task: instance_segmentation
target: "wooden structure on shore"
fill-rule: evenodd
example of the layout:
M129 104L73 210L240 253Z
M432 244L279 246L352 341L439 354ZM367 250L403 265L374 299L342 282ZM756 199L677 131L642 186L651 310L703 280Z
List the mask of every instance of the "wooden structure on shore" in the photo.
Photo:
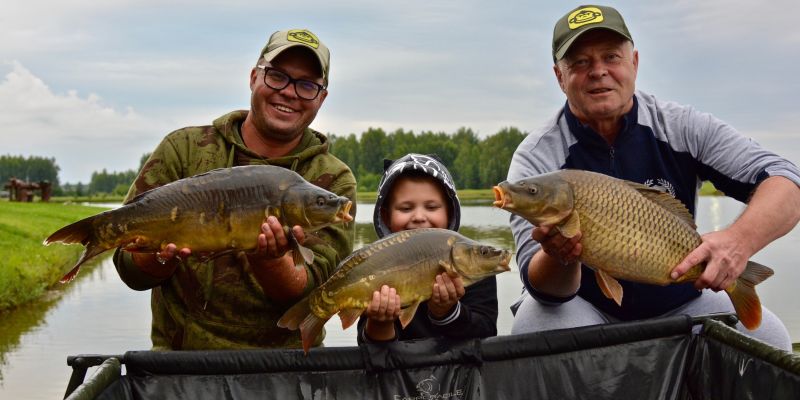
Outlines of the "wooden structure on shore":
M4 185L4 188L9 191L9 201L26 202L32 202L34 198L34 191L39 190L40 192L40 197L42 202L48 202L51 196L52 188L50 181L41 181L37 183L28 182L12 177L7 184Z

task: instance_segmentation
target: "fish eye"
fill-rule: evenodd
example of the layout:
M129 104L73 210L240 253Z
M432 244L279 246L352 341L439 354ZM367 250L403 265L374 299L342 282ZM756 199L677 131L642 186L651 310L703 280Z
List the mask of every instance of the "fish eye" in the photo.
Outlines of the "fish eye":
M481 255L485 256L489 254L488 249L487 247L481 247L480 250Z
M528 188L529 193L534 195L538 193L538 189L536 187L532 186L533 187Z
M325 198L322 196L318 196L317 199L316 204L317 202L317 206L324 206L326 202Z

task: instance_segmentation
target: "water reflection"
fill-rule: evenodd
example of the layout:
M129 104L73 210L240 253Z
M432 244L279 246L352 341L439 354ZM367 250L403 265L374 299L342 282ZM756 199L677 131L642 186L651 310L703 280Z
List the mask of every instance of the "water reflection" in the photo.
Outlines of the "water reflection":
M148 349L150 345L150 323L149 292L137 292L129 289L119 279L110 258L106 256L95 269L84 269L75 281L61 288L60 295L0 316L0 398L50 399L63 396L70 371L66 364L66 356L84 353L118 354L128 350ZM800 296L795 296L795 282L800 281L800 270L794 265L800 246L800 230L796 229L757 254L753 260L773 268L776 276L757 286L763 303L780 317L789 329L794 343L800 339ZM499 247L515 250L508 224L508 213L489 207L462 207L462 235ZM743 205L731 199L702 197L698 203L697 223L700 233L722 228L740 215ZM513 318L508 308L520 295L521 285L516 265L512 262L512 271L498 275L498 333L509 334ZM359 204L354 246L358 248L377 239L372 224L372 204ZM343 331L338 317L333 317L326 326L325 346L355 346L355 327Z
M20 345L20 339L22 335L36 328L44 323L44 317L48 310L56 304L59 296L49 295L48 299L20 307L12 312L8 312L0 315L0 325L2 325L0 332L0 386L2 386L3 380L3 373L8 363L7 354L17 349Z

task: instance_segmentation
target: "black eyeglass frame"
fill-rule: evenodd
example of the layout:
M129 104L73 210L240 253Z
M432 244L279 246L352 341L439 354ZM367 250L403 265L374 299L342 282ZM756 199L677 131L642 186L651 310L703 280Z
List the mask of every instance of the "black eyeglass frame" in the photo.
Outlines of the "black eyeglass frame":
M293 78L284 72L272 67L261 65L256 65L256 68L263 70L263 80L264 84L274 90L278 91L282 90L291 84L294 84L295 93L299 98L310 101L316 99L323 90L327 90L327 87L306 79L299 79ZM286 84L280 87L274 86L267 82L267 72L273 71L285 76L287 79ZM297 86L298 81L304 84L309 84L318 88L316 93L312 98L303 97L299 92Z

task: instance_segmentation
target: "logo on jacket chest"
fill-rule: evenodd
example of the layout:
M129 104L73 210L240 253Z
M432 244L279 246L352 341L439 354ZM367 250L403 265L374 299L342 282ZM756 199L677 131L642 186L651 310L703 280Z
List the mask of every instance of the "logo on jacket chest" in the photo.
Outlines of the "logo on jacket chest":
M667 180L663 178L658 178L652 179L651 177L642 183L647 186L661 191L670 194L673 198L677 198L676 192L674 186Z

